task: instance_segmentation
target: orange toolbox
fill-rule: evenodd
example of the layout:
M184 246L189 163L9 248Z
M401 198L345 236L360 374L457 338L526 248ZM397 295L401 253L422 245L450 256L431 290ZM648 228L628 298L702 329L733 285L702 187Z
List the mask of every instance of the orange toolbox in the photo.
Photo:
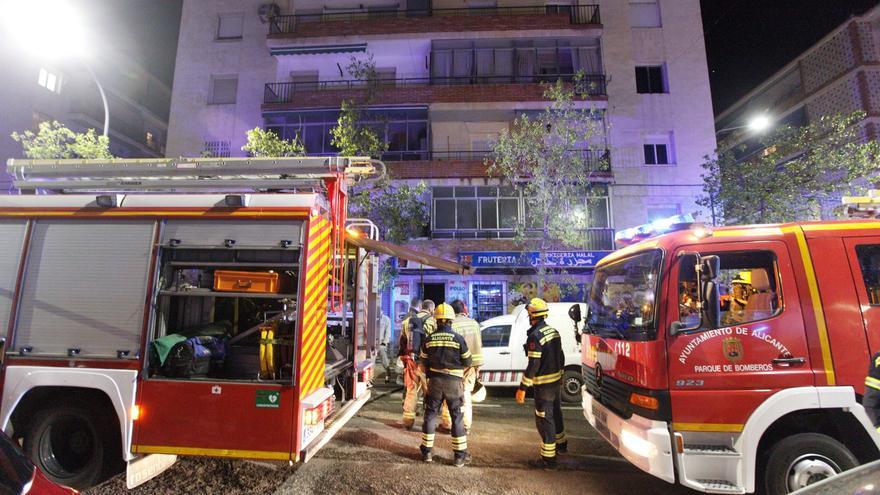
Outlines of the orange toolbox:
M279 274L274 272L260 272L217 270L214 273L214 291L258 293L279 293Z

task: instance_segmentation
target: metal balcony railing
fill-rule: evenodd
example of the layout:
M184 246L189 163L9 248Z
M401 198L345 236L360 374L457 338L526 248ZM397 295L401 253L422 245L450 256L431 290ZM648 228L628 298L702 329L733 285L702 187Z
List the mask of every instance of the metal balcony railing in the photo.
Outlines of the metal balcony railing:
M564 14L569 16L572 25L601 24L599 9L599 5L538 5L536 6L456 8L433 9L407 9L403 10L387 9L362 10L342 12L328 12L313 14L303 14L275 16L269 20L269 34L295 34L297 26L302 24L339 21L356 22L367 22L382 19L401 19L443 17L488 16L527 16Z
M497 239L513 238L517 235L513 229L438 229L434 228L430 233L430 237L437 239ZM610 228L591 228L583 231L584 241L582 248L586 250L597 251L609 251L614 250L614 229ZM525 236L539 238L543 236L543 232L537 230L533 231L525 230Z
M308 82L290 82L266 83L264 90L264 104L271 104L290 103L295 101L295 96L304 92L327 91L349 91L366 90L370 84L372 89L389 89L434 86L470 85L491 84L536 84L561 80L569 82L574 79L575 74L543 74L539 75L519 76L515 75L505 76L461 76L439 77L409 78L381 78L368 82L361 80L339 80ZM604 74L587 74L580 82L585 86L582 90L591 96L606 96L606 79Z

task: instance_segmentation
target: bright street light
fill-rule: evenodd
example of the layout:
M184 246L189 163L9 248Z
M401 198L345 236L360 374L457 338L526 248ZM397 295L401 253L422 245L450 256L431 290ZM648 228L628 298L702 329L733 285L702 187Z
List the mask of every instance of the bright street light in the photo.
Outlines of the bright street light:
M36 57L74 57L81 60L98 88L104 107L104 126L103 135L107 137L109 129L109 108L106 95L94 72L86 60L89 45L86 30L78 11L74 8L70 0L0 0L0 21L9 38L19 44L24 51Z
M723 132L742 129L747 129L755 133L762 133L769 129L773 123L772 119L766 114L761 114L752 117L746 125L724 128L716 131L716 136Z

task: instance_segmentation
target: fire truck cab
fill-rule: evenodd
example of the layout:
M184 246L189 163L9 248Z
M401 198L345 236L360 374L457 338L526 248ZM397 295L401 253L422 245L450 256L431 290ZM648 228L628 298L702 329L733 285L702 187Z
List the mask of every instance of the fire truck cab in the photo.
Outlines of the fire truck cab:
M128 484L131 488L169 467L178 454L296 462L307 460L369 400L372 374L371 349L378 316L376 256L369 251L389 251L371 232L346 224L346 191L352 177L370 178L381 172L381 162L362 158L307 158L9 161L18 189L43 193L0 197L0 320L5 326L0 336L0 429L21 442L29 455L52 480L77 488L88 487L128 464Z
M587 421L630 462L658 478L709 493L750 493L785 494L880 456L880 433L871 424L860 402L870 356L880 350L880 220L861 220L713 228L690 226L627 246L602 259L596 269L582 336L583 408ZM622 295L628 294L635 304L622 305Z

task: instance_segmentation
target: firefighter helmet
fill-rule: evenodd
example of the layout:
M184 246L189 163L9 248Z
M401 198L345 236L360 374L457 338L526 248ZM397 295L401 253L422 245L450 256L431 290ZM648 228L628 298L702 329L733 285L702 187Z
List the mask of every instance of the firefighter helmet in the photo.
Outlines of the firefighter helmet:
M454 311L450 305L445 303L442 303L436 307L433 315L435 320L452 320L456 317Z
M547 317L549 310L547 303L543 299L539 298L532 298L526 307L530 318L543 317Z

